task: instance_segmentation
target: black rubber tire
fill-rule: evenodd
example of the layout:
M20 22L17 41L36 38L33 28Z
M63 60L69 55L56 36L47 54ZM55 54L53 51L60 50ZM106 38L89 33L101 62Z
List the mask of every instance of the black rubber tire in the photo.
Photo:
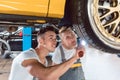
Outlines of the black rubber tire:
M81 35L82 33L82 37L87 41L87 43L93 47L98 49L109 53L114 54L120 53L120 50L118 49L113 48L108 45L104 44L99 38L100 37L96 35L93 30L90 23L88 15L88 7L87 9L88 5L88 0L75 0L77 1L71 0L69 4L73 7L69 7L71 8L71 11L68 13L71 13L71 16L73 24L75 24L75 29L77 26L76 32L77 30L78 35Z

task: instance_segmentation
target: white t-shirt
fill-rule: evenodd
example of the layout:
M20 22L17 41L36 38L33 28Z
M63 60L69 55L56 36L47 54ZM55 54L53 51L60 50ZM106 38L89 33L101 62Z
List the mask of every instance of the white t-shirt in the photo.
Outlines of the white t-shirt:
M62 63L61 51L60 50L60 44L55 50L53 54L54 54L52 58L52 60L55 64L59 64ZM65 49L62 45L63 50L65 54L65 59L67 60L71 58L71 56L72 58L75 53L77 51L74 49L69 50Z
M35 59L39 61L40 63L40 61L34 49L31 48L31 49L25 51L19 54L13 61L10 74L9 76L9 80L33 80L33 76L28 72L26 68L22 66L22 62L25 60L30 59ZM46 61L46 65L47 67L47 63Z

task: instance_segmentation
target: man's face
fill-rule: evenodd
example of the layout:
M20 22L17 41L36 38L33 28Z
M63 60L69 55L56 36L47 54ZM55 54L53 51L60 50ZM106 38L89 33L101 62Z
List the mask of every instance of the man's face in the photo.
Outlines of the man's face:
M46 32L45 33L43 39L43 45L49 52L53 52L55 50L57 42L56 41L56 33L52 31L48 31Z
M72 30L68 30L63 33L61 35L62 44L68 48L71 49L75 47L77 43L76 35Z

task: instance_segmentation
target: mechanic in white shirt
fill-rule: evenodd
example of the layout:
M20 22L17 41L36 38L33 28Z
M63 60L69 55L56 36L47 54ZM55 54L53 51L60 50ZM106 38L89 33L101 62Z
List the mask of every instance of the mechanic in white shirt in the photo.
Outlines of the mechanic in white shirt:
M61 42L55 50L54 54L52 58L54 64L58 64L62 63L67 60L68 60L72 57L73 57L76 51L75 47L77 47L77 37L73 30L68 26L69 27L65 26L62 26L60 30L59 29L59 34L61 41ZM71 67L64 75L60 77L60 80L85 80L85 79L82 67L80 61L80 59L78 59L75 63L75 64L71 66ZM82 53L81 58L83 55Z

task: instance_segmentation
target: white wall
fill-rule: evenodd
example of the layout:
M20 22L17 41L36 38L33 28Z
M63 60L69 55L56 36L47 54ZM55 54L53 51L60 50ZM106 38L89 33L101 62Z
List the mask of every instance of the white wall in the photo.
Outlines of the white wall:
M120 80L120 59L117 55L113 54L110 54L102 52L92 48L86 48L86 52L84 56L81 60L83 65L84 75L85 73L86 80Z

